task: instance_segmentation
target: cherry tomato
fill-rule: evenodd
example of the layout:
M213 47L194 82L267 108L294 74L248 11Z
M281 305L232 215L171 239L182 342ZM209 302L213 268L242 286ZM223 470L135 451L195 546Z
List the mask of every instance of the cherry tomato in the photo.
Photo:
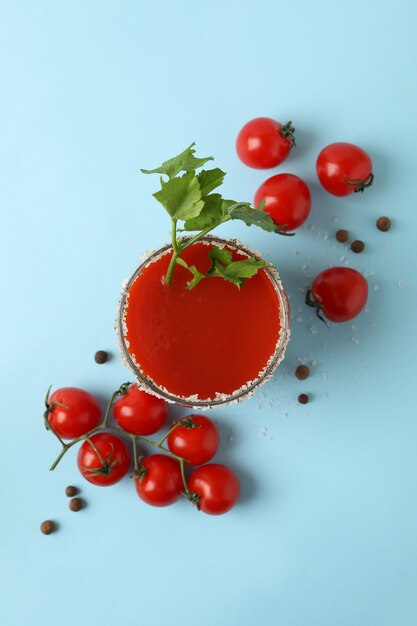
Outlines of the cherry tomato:
M45 415L48 421L61 438L66 439L74 439L82 435L95 428L100 423L101 413L101 409L99 403L93 395L81 389L72 387L65 387L57 390L45 400L47 409Z
M333 267L322 272L317 276L313 282L311 290L307 291L306 298L306 303L316 308L318 316L322 312L330 321L337 322L345 322L350 320L357 316L365 306L368 294L368 283L361 273L353 269L345 267Z
M316 166L317 174L321 184L328 192L336 196L345 196L355 192L363 192L365 188L371 186L374 178L372 171L372 162L368 154L359 147L353 144L342 142L336 142L325 147L320 153L317 159Z
M195 469L191 475L188 482L188 487L199 509L207 514L216 515L222 514L228 511L235 505L239 498L240 494L240 484L236 475L228 468L221 464L207 464Z
M290 231L295 229L302 225L308 217L311 207L311 197L309 189L305 182L300 178L292 174L279 174L269 178L260 186L255 195L254 202L254 206L258 207L262 200L266 201L262 209L269 214L275 223L282 231Z
M123 395L117 399L113 406L113 415L119 426L128 432L138 435L146 436L157 432L166 422L168 415L167 403L163 400L140 390L136 384L132 384L129 388L127 394Z
M104 486L111 485L119 481L125 476L129 469L130 463L130 457L129 452L125 444L122 440L110 433L96 433L83 443L78 452L77 461L78 467L84 478L95 485Z
M294 130L291 121L284 125L272 119L264 117L260 117L252 120L243 126L238 135L236 143L236 149L238 156L242 162L251 167L259 169L266 169L275 167L284 161L287 157L295 143L294 138Z
M155 454L147 457L141 460L141 465L143 469L143 475L139 475L135 477L136 489L139 496L143 501L150 505L158 507L168 506L178 500L184 488L179 464L175 459L163 454Z
M211 459L217 451L219 446L219 434L217 428L212 420L202 415L193 415L188 418L179 420L179 425L169 435L167 441L169 449L177 455L185 459L189 465L200 465L205 463Z

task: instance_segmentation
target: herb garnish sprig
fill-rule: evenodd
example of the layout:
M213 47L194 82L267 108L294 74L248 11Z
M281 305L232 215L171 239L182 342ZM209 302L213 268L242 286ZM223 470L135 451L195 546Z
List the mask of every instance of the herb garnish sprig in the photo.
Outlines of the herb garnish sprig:
M193 276L188 283L189 290L195 287L202 278L221 277L239 287L243 284L245 279L255 275L259 269L266 266L265 261L249 258L238 261L232 261L232 252L214 245L209 252L211 266L207 273L202 273L193 265L189 266L181 256L182 252L220 225L234 219L242 221L248 226L255 225L266 231L286 235L292 235L276 225L268 213L263 210L264 202L256 209L247 202L239 202L223 198L221 193L211 193L222 184L226 173L218 168L198 170L214 157L195 158L194 142L187 148L178 155L162 163L162 165L152 170L141 169L142 173L149 174L160 173L161 189L152 195L163 205L170 216L172 226L171 231L173 254L164 280L167 285L171 284L175 267L178 263L189 271ZM179 233L196 231L195 235L182 238ZM178 222L183 222L182 228L178 228ZM169 179L164 180L163 175Z

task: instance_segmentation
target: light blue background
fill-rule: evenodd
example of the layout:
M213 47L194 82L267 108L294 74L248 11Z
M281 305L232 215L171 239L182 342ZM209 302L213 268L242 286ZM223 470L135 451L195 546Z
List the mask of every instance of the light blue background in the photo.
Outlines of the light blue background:
M416 10L412 0L337 3L333 1L183 2L43 2L1 1L0 20L1 127L0 137L2 396L0 621L8 626L148 624L302 626L414 626L417 622L417 489L415 360L416 292ZM311 186L314 204L309 221L293 239L275 237L243 226L223 227L218 234L235 235L262 251L279 268L292 301L293 335L285 361L272 381L247 402L212 413L219 421L223 444L218 458L239 472L243 489L242 501L230 514L216 519L196 512L185 501L160 511L140 503L129 479L110 489L99 489L81 481L71 452L53 474L47 468L59 449L42 425L42 399L48 384L84 386L104 399L129 376L117 358L113 325L121 281L135 269L140 252L168 240L169 221L151 197L158 179L139 175L139 167L153 167L195 140L202 155L213 154L228 173L225 194L249 200L260 183L270 174L286 170L302 176ZM302 290L311 277L329 265L346 263L367 273L370 285L369 306L354 323L325 329L304 307ZM343 200L329 196L318 186L314 170L315 157L325 144L339 140L353 141L368 150L374 159L376 182L371 190ZM248 169L235 157L234 140L241 125L259 114L295 122L298 147L279 171L263 172ZM334 240L334 231L342 226L367 243L366 251L358 256ZM78 515L68 511L64 488L70 482L80 486L89 506ZM381 213L391 215L395 224L389 234L377 232L373 222ZM57 520L60 531L48 538L39 533L39 523L47 517ZM310 363L313 376L302 384L292 374L299 361ZM95 350L108 348L115 357L101 368L92 361ZM313 401L306 408L296 403L300 391L311 393Z

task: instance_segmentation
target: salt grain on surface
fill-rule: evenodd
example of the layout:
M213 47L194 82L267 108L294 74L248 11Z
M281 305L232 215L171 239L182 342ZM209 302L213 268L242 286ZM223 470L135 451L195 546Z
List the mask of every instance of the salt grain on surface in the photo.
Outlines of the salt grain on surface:
M270 440L274 439L273 438L268 431L268 428L266 427L261 427L257 432L257 434L258 436L270 441Z

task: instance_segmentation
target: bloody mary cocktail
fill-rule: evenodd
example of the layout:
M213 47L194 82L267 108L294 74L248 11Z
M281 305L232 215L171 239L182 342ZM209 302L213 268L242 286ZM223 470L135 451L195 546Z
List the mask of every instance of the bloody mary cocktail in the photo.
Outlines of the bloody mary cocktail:
M138 379L139 386L149 392L182 405L203 408L227 404L249 395L255 387L267 379L283 357L289 336L289 315L287 299L277 272L269 266L260 270L240 287L217 277L206 278L190 290L186 287L191 275L184 267L176 266L172 284L165 284L165 278L172 253L172 247L168 245L152 255L137 269L124 290L119 308L118 331L123 357ZM194 265L202 272L207 272L210 264L207 251L215 244L225 246L233 253L233 260L260 257L241 244L234 241L229 242L215 237L207 237L185 250L182 256L188 265Z

